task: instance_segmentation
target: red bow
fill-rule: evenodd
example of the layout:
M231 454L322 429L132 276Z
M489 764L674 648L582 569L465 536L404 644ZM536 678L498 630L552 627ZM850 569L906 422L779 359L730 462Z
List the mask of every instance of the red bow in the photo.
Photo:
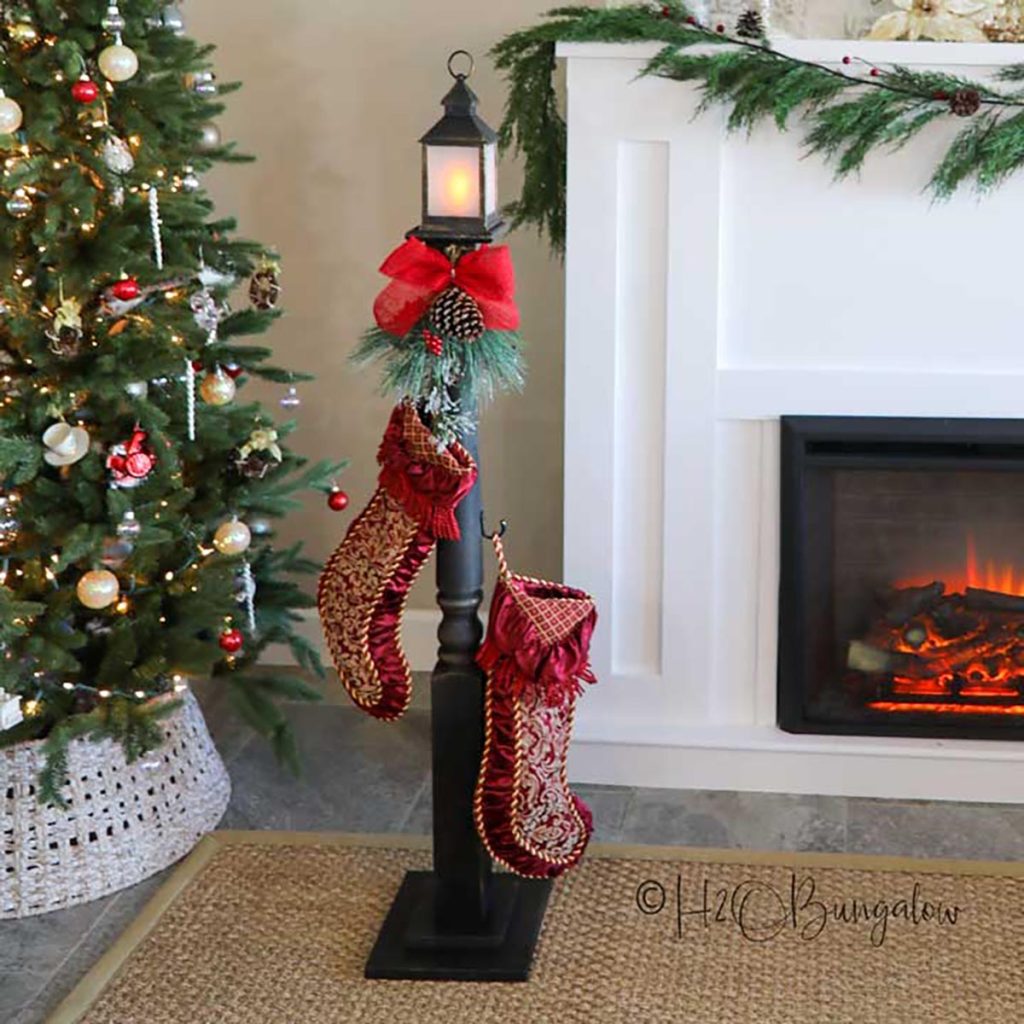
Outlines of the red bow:
M146 449L147 432L136 428L127 444L115 446L107 460L107 468L111 471L116 482L128 480L141 481L153 470L156 462L155 456Z
M514 299L515 285L514 269L508 248L484 246L463 256L453 265L445 255L418 239L410 238L390 254L379 269L392 280L379 295L374 305L374 315L379 328L391 334L402 337L409 333L426 314L434 300L454 284L472 297L480 308L486 329L517 330L520 318Z

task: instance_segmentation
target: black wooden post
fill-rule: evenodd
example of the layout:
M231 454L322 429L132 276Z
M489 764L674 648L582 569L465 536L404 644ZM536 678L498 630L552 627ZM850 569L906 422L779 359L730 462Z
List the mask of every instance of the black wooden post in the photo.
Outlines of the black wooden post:
M479 613L483 592L480 481L456 511L462 539L439 542L437 561L438 602L444 614L439 631L440 649L431 687L434 871L407 873L365 969L366 978L481 981L522 981L527 980L550 889L550 882L523 880L509 874L493 874L491 862L477 835L472 812L474 790L483 748L484 728L484 679L475 661L483 631ZM475 436L462 441L479 464Z

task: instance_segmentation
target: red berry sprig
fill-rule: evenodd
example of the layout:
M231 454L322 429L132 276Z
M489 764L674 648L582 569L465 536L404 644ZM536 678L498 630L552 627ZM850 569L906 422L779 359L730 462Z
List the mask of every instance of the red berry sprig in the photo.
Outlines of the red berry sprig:
M440 357L443 352L443 340L435 333L425 328L423 334L425 346L430 353L436 357Z

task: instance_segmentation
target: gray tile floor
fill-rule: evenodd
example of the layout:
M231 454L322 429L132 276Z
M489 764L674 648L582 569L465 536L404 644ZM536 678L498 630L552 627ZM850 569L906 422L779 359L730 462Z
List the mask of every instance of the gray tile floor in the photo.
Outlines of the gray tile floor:
M917 856L1016 860L1024 857L1024 807L889 802L835 798L580 786L579 791L596 812L597 840L757 849L845 851ZM281 773L267 748L229 716L213 691L202 694L210 724L233 778L234 795L222 828L428 833L430 828L429 730L427 713L414 711L396 725L382 725L341 704L292 707L306 768L300 781ZM44 1018L135 916L164 880L160 875L126 891L85 906L19 922L0 922L0 1024L35 1024Z

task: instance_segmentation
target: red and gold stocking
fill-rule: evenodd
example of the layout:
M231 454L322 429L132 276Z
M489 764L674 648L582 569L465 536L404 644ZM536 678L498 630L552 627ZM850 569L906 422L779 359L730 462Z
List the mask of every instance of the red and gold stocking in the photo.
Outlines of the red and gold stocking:
M318 605L325 638L344 687L358 706L377 718L393 720L405 712L411 697L411 672L400 642L401 617L408 593L438 538L458 540L459 532L454 510L476 482L477 468L469 453L458 443L438 451L435 441L412 405L405 402L394 410L377 458L381 466L378 489L328 562L319 582Z
M589 667L589 643L597 619L594 603L586 592L509 573L498 538L494 540L501 571L491 606L488 633L477 660L487 674L485 747L475 795L474 814L478 833L493 858L521 876L552 879L579 863L594 828L589 808L569 789L566 764L577 698L582 692L582 682L595 682Z

